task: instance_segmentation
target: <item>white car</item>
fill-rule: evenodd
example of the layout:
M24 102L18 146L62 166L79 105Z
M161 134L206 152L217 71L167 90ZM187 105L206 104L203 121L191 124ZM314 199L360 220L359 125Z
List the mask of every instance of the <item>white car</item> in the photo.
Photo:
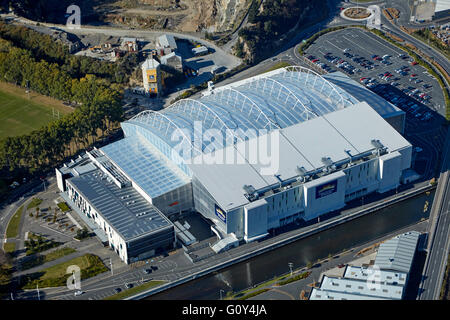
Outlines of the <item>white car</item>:
M83 294L84 292L80 290L79 290L75 292L74 295L75 296L79 296Z

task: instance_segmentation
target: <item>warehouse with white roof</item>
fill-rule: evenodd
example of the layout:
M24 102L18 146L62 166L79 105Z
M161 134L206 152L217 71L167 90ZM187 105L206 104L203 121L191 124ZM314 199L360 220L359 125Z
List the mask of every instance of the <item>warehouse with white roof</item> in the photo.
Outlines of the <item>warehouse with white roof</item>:
M166 217L176 217L179 213L196 211L209 220L222 243L214 247L224 250L240 241L249 242L266 236L272 230L301 219L306 221L345 206L346 202L373 192L383 193L396 188L400 183L403 172L411 166L412 145L379 114L378 110L315 72L302 67L287 67L205 92L200 99L183 99L160 111L144 111L121 125L126 138L94 151L104 158L129 182L129 186ZM67 192L65 184L72 179L56 171L61 191Z

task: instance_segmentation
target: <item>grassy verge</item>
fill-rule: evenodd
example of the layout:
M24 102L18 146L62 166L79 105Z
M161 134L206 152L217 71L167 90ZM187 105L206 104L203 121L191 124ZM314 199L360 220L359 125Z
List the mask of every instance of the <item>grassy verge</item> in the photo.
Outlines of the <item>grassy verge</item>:
M14 215L13 215L8 224L6 232L6 237L9 238L14 238L18 236L19 226L21 219L23 211L23 206L21 206L21 208L20 206Z
M66 202L60 202L56 205L61 209L62 212L66 212L70 210L70 209Z
M283 280L279 282L277 282L277 285L285 285L289 283L293 282L307 278L310 274L312 272L304 272L300 274L299 274L285 280Z
M32 268L43 264L60 258L62 257L70 254L76 252L76 250L72 248L68 247L58 249L54 251L44 255L38 255L34 258L30 259L22 264L22 270L24 270Z
M29 204L28 203L27 209L31 209L36 207L40 205L41 204L43 200L39 198L33 198Z
M15 252L15 248L16 246L15 242L6 242L8 243L4 243L4 247L3 248L5 253L13 254Z
M270 290L269 288L263 288L265 289L261 289L250 293L245 295L238 298L236 299L239 300L245 300L258 295L262 293L266 292Z
M154 280L143 284L126 290L106 298L103 300L121 300L149 289L153 287L155 287L161 285L167 281L158 280Z
M438 39L431 33L431 31L424 29L426 30L419 30L414 32L413 31L411 35L415 37L425 43L426 43L434 48L440 52L448 58L446 59L450 59L450 47L446 46Z
M285 61L281 61L266 70L261 73L261 74L265 73L278 69L290 66L293 65L290 63Z
M98 256L91 254L86 254L81 256L45 269L41 271L23 276L22 277L20 285L23 289L34 289L38 284L40 288L65 286L67 282L67 278L71 275L66 273L69 266L74 265L79 266L81 273L81 279L86 279L108 271Z
M242 297L245 297L251 294L254 290L259 291L261 291L260 293L262 293L262 289L267 289L264 287L267 287L275 284L279 281L287 278L287 275L286 275L279 277L275 277L272 279L259 284L255 287L249 288L236 293L228 292L227 296L224 300L232 300L234 299L241 300Z

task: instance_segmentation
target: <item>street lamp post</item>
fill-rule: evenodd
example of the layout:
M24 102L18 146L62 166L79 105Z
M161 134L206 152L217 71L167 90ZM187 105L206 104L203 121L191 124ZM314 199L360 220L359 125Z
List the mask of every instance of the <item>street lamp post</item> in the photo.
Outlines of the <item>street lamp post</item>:
M112 277L114 275L113 270L112 258L110 256L109 260L110 259L111 273Z
M220 300L223 300L222 292L224 292L223 288L222 290L221 288L219 292L220 292Z
M291 262L289 262L288 265L290 269L290 274L292 277L293 269L293 263Z
M38 300L40 300L40 294L38 285L37 283L37 288Z

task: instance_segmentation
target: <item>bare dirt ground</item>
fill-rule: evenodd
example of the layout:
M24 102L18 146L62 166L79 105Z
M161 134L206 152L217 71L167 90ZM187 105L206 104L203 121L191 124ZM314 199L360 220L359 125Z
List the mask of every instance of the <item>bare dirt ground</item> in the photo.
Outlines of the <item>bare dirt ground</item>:
M104 12L105 21L110 23L142 28L160 29L165 29L182 32L196 32L206 29L210 31L222 31L230 26L248 7L249 0L231 0L227 1L219 0L120 0L100 6L97 8Z

